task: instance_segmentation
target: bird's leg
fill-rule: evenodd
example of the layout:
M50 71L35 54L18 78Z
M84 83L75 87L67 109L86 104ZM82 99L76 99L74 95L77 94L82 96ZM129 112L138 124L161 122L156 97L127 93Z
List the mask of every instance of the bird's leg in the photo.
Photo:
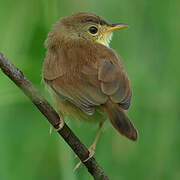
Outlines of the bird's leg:
M60 120L60 122L57 129L56 130L56 131L60 131L64 126L65 123L64 118L61 117Z
M99 138L100 133L103 125L103 123L102 121L99 125L97 133L95 139L93 143L88 150L89 150L89 157L85 160L83 161L86 162L87 161L94 155L96 147L97 142Z
M99 138L100 133L104 122L100 122L102 123L99 123L99 125L97 133L95 139L93 143L89 148L88 151L89 149L89 156L86 160L82 161L84 162L88 161L92 156L93 158L93 156L95 152L97 142ZM73 171L74 171L78 168L80 168L78 167L82 164L81 160L75 167Z

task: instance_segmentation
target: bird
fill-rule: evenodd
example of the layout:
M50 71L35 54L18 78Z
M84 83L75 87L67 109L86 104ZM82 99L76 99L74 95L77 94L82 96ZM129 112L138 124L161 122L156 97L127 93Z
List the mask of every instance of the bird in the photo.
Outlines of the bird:
M89 157L93 157L99 136L101 130L104 122L108 120L112 125L121 135L125 136L131 140L136 141L138 137L138 131L126 114L125 111L129 108L132 95L132 90L131 83L121 57L109 46L114 31L126 28L129 26L121 23L117 24L111 24L103 18L95 13L89 12L78 12L66 17L61 18L57 23L53 25L51 31L49 32L45 43L47 50L45 59L43 63L42 74L42 78L51 95L58 113L61 120L58 131L62 129L64 125L66 117L70 117L74 120L78 120L82 122L94 122L99 124L99 125L96 137L92 145L89 149L90 154Z

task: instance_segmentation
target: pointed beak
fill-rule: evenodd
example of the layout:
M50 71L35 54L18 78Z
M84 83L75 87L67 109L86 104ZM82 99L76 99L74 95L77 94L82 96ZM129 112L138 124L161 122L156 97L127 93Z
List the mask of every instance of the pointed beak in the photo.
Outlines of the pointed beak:
M122 29L127 28L128 28L128 25L126 24L111 24L111 25L107 27L105 31L103 33L113 32L113 31Z

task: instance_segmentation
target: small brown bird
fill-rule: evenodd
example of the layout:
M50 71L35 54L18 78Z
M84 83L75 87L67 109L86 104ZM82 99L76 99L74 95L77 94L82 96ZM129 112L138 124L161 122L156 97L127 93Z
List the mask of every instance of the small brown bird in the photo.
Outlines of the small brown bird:
M121 59L113 49L109 48L109 44L112 37L112 31L122 29L128 26L124 24L110 24L105 20L96 14L87 12L80 12L60 19L53 27L46 40L46 45L48 49L43 68L43 80L48 87L55 103L59 115L62 121L60 125L60 129L63 128L65 117L69 116L75 119L91 122L95 122L99 123L99 129L95 140L90 149L91 156L93 155L102 125L105 120L109 119L114 128L120 133L132 140L137 140L137 130L126 115L124 111L129 109L132 92L129 78Z

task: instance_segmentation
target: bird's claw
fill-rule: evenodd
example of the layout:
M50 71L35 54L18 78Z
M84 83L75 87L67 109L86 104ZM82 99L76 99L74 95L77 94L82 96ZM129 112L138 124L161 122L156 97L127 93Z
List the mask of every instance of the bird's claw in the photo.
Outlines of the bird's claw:
M58 124L58 128L57 126L56 131L60 131L64 126L65 122L63 121L62 121ZM52 132L54 127L53 127L51 124L49 132L51 136L52 134Z
M82 162L86 162L91 158L92 158L95 153L95 148L92 144L92 146L90 146L89 150L88 148L89 152L89 157L85 160Z
M95 148L93 144L92 146L90 146L89 150L88 148L89 153L89 157L83 161L83 162L87 162L90 158L92 158L95 153ZM78 169L81 165L82 163L82 161L80 161L77 165L76 163L75 169L74 167L73 172L75 172L77 168ZM76 154L75 159L77 156Z
M65 123L64 121L61 121L58 126L58 128L56 128L56 131L59 131L64 127Z

